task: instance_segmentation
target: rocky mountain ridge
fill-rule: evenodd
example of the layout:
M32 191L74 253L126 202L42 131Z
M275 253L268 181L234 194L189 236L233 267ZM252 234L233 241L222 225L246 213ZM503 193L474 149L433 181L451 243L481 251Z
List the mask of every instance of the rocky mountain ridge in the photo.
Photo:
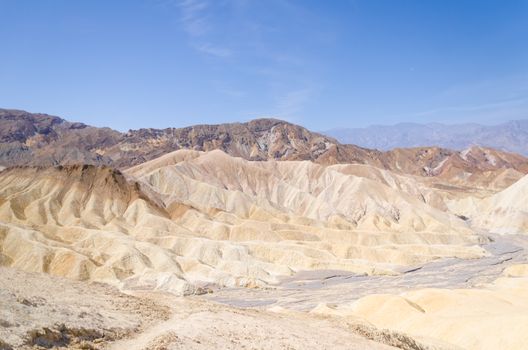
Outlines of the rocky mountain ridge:
M258 119L243 123L234 123L214 125L199 125L181 128L131 130L123 133L107 128L92 127L81 123L72 123L58 117L15 110L0 110L0 166L8 167L19 165L56 165L79 164L105 165L125 169L179 149L190 149L200 151L221 150L230 155L248 160L308 160L321 164L366 164L397 172L420 176L453 177L467 176L478 173L510 169L523 173L528 173L528 158L519 155L481 147L472 147L460 152L438 147L399 148L384 152L341 143L334 139L308 130L300 126L276 119Z

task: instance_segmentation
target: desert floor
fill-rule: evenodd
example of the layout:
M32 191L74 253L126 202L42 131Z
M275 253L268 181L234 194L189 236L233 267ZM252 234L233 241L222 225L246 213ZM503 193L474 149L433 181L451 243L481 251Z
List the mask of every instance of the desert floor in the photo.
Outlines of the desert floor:
M493 242L484 246L492 255L475 260L445 259L410 268L398 276L360 276L340 271L303 272L285 279L279 285L263 288L234 288L205 290L206 294L184 297L178 297L168 293L139 291L125 294L106 284L79 282L44 274L23 272L12 268L0 268L0 329L1 349L49 348L60 347L87 349L385 349L393 348L414 349L501 348L521 348L526 336L515 324L526 320L527 297L525 291L528 269L526 264L528 239L522 236L492 236ZM489 341L498 334L482 334L491 318L511 331L503 333L505 340ZM458 318L464 325L451 321L451 328L458 326L461 330L438 334L431 330L437 326L441 330L451 317ZM494 303L503 301L518 309L517 313L501 305L495 307ZM479 309L489 318L471 313ZM472 323L479 322L479 327L473 327ZM411 314L419 309L418 316Z

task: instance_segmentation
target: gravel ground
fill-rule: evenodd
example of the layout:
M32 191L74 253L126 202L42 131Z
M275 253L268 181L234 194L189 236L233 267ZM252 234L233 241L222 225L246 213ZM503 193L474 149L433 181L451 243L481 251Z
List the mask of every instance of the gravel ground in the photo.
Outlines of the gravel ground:
M0 349L26 349L38 347L46 348L59 347L91 349L103 347L104 344L140 331L155 321L169 318L168 308L155 303L148 299L125 295L112 287L101 284L77 282L44 274L29 273L14 269L0 267Z

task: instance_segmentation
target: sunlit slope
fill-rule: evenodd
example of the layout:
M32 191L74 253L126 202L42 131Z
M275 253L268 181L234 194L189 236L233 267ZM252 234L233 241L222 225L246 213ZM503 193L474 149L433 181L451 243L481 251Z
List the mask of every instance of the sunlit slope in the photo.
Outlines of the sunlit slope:
M453 216L433 208L425 203L424 195L431 195L429 191L409 178L404 182L395 176L387 176L390 172L370 168L365 172L372 173L374 169L385 174L372 179L360 174L362 165L348 166L344 165L324 166L307 161L253 162L231 157L220 151L201 153L191 152L195 157L190 157L187 151L177 151L157 160L154 167L149 162L139 167L131 168L128 172L150 185L154 191L160 193L166 206L170 208L173 203L186 203L205 210L219 210L249 219L258 209L274 215L278 212L292 217L287 220L313 220L357 230L397 232L423 232L449 234L470 234L465 223Z
M323 269L339 269L368 274L393 273L401 266L424 262L443 257L476 258L486 253L477 244L479 239L462 220L427 204L421 189L413 190L412 179L394 176L385 170L374 178L362 175L363 168L352 169L345 165L325 166L306 161L278 162L274 161L254 162L232 157L220 151L200 152L181 150L132 168L124 175L115 169L90 166L72 166L49 168L13 168L0 172L0 262L5 265L80 279L108 282L124 288L159 289L180 293L193 292L198 284L213 283L224 285L262 285L276 282L278 278L300 270Z
M318 313L339 315L356 320L360 318L380 328L403 332L418 338L430 338L440 340L464 349L526 349L526 335L528 331L528 299L526 291L528 287L528 265L514 265L507 268L501 277L490 283L479 288L465 289L417 289L397 295L385 294L375 294L364 297L352 303L333 308L329 308L322 305L312 311Z
M200 233L208 238L244 241L292 242L296 244L300 241L303 246L322 247L347 258L358 257L372 261L375 257L387 262L408 263L426 258L430 253L420 250L450 250L455 245L463 245L476 242L476 238L465 222L454 216L436 209L424 203L423 194L413 184L412 179L401 179L387 171L379 170L382 175L375 179L366 178L361 173L375 174L375 167L367 171L361 166L324 166L305 161L275 162L253 162L231 157L220 151L201 153L189 151L178 151L136 167L129 169L128 173L146 183L153 192L158 192L169 212L173 206L178 207L182 203L213 215L217 223L213 230L203 229ZM187 220L194 232L206 226L193 220ZM355 253L343 256L343 251L350 251ZM391 260L390 256L398 256L400 260ZM388 250L393 254L382 254L383 250ZM187 222L183 215L179 222ZM358 251L366 253L358 256Z
M474 223L476 227L484 228L490 231L498 233L513 234L519 233L524 234L528 233L528 176L525 176L506 189L479 202L475 205L476 209L474 213L475 217Z

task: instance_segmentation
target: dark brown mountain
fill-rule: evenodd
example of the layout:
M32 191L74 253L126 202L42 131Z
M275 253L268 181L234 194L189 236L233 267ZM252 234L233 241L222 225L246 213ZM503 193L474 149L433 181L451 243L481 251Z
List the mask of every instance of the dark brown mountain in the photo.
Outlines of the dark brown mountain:
M114 160L118 166L125 167L143 162L157 157L168 152L180 149L192 149L202 151L207 151L219 149L231 155L251 160L265 160L269 159L284 160L308 160L324 163L336 163L353 162L377 164L380 152L366 149L351 145L342 145L333 139L310 131L302 127L282 121L273 119L258 119L245 123L234 123L215 125L198 125L184 128L152 129L142 129L127 132L118 144L108 148L106 154Z
M368 164L402 173L424 176L437 176L449 178L505 169L512 169L522 173L528 173L528 159L520 155L479 147L473 147L461 152L435 147L399 149L383 152L341 143L334 139L308 130L300 126L274 119L259 119L244 123L234 123L215 125L199 125L183 128L147 129L131 130L125 134L108 128L98 128L79 123L68 122L58 117L15 110L0 110L0 165L8 167L18 165L55 165L80 164L109 165L120 168L126 168L179 149L191 149L205 151L219 149L231 155L251 160L308 160L324 164L353 163Z
M23 111L13 110L0 110L0 165L6 166L25 165L59 165L79 163L88 164L111 165L113 161L99 152L118 143L122 138L122 134L109 128L98 128L79 123L68 122L58 117L42 114L34 114Z
M259 119L244 123L235 123L216 125L200 125L183 128L151 129L132 130L126 133L122 133L106 128L98 128L79 123L71 123L57 117L14 110L0 110L0 165L6 166L23 165L52 165L80 163L102 165L111 165L124 168L141 163L177 149L193 149L203 151L219 149L229 154L251 160L275 159L280 160L308 160L327 163L357 162L382 165L378 161L380 152L351 145L341 145L334 139L309 131L305 128L275 119Z

